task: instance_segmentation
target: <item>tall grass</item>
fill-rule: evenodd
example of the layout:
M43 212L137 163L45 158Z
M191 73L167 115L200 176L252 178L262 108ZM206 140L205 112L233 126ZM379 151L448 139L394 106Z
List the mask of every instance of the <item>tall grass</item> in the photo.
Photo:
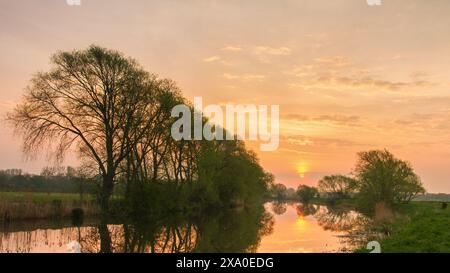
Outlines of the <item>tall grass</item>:
M82 208L84 211L84 215L88 216L97 215L99 212L98 206L92 196L85 196L84 201L81 202L78 195L74 194L57 194L35 193L18 193L2 192L0 195L0 222L7 222L15 220L41 219L48 218L61 218L70 217L74 208Z

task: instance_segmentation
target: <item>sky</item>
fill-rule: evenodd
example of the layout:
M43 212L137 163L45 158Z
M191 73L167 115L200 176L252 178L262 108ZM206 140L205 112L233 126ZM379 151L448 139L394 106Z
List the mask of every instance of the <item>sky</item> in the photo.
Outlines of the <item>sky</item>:
M410 161L429 192L450 192L450 15L450 0L384 0L382 6L368 6L365 0L213 0L209 1L193 0L82 0L80 6L68 6L65 0L0 0L0 136L0 169L19 168L31 173L38 173L42 167L50 164L45 157L26 162L21 152L20 140L4 122L3 117L20 99L33 74L49 69L50 56L60 50L82 49L94 44L120 51L138 60L146 70L176 81L186 98L203 97L204 104L248 104L280 106L280 145L277 151L262 152L251 142L248 147L255 149L264 168L275 175L276 181L295 188L300 184L315 185L324 174L350 174L360 151L387 148L399 158ZM65 164L76 164L76 159L69 156Z

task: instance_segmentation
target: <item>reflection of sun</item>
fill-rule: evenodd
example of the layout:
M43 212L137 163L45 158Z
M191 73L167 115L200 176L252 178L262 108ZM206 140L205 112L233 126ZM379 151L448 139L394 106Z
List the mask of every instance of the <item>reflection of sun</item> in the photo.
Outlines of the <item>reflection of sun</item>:
M303 217L302 215L298 217L296 221L296 227L301 230L304 230L306 226L307 222L304 217L304 215Z
M297 165L297 172L302 179L305 178L305 174L307 173L308 169L308 167L306 163L304 162L302 162Z

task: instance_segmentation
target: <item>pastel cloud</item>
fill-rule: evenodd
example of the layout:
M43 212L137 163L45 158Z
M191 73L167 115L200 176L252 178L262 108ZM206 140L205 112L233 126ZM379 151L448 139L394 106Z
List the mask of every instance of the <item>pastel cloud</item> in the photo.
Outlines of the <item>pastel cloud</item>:
M242 48L240 46L236 46L228 45L230 46L226 46L222 48L222 50L227 51L231 51L235 52L242 51Z
M277 47L261 46L257 46L253 48L253 53L257 55L290 55L291 53L291 49L287 47Z
M308 146L315 147L319 149L323 149L323 147L328 147L335 146L333 147L356 146L361 146L363 145L352 140L346 139L335 138L319 137L314 136L296 135L290 135L292 136L287 136L281 139L282 143L284 143L287 145L284 147L289 147L295 150L295 148L302 150L302 147Z
M336 68L341 68L348 67L352 65L351 61L347 58L342 56L323 56L325 57L320 57L313 60L316 62L316 63L322 66Z
M306 122L310 121L317 122L322 122L335 123L341 125L356 125L360 122L360 117L355 115L349 115L351 116L343 115L324 115L312 116L297 114L287 114L282 117L283 119L300 122Z
M426 79L426 75L422 73L412 73L410 79L399 81L392 81L376 75L372 72L370 68L362 68L357 66L350 60L342 56L324 56L315 58L312 63L294 67L288 70L284 71L285 74L300 79L299 81L291 81L288 85L295 88L302 88L308 90L315 89L338 90L369 90L392 91L408 90L412 89L432 87L436 84Z
M220 61L222 58L221 57L216 55L217 56L213 56L203 59L203 61L209 63L209 62L213 62Z
M291 83L290 86L293 87L301 87L305 89L319 89L342 90L354 90L369 89L387 91L397 91L402 90L419 88L430 87L434 86L434 84L430 82L426 81L393 81L377 79L369 76L361 78L356 78L341 76L324 76L297 83Z
M228 80L232 80L249 81L260 81L264 79L265 79L265 77L264 75L256 74L236 74L224 73L222 77Z

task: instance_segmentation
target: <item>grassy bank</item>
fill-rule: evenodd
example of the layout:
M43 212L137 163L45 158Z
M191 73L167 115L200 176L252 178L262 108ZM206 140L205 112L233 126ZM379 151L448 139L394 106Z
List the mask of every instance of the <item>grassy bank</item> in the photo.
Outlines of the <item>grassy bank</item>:
M400 215L393 222L389 224L391 235L380 240L381 248L383 253L450 253L450 208L442 209L442 202L412 202L409 204L399 205L398 210ZM369 252L363 248L356 252Z
M98 214L98 208L92 196L85 196L83 202L80 201L80 197L76 194L58 193L35 193L13 192L0 192L0 222L7 222L15 220L41 219L48 218L59 218L70 217L73 209L78 208L82 208L86 216L89 216Z

